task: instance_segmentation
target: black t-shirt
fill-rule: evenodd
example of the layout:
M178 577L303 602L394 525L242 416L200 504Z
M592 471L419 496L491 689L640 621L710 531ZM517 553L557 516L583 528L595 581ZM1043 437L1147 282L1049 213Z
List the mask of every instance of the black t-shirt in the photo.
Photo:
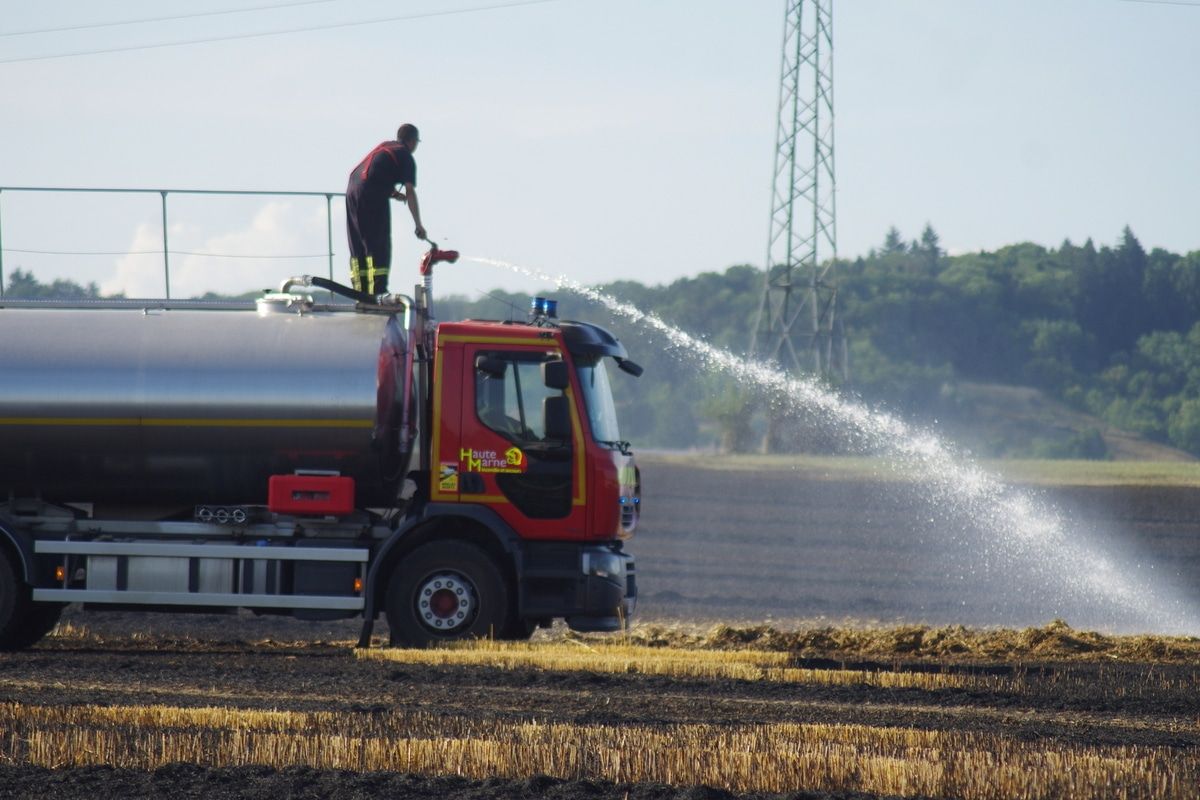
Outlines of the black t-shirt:
M416 184L416 163L411 153L402 143L393 140L381 143L366 156L351 172L347 191L389 194L397 184Z

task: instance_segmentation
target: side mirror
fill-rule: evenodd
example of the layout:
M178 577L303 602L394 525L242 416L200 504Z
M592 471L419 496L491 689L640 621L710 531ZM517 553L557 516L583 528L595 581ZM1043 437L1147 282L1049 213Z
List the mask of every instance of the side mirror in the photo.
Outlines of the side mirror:
M644 371L641 366L627 359L617 359L617 364L620 369L636 378L641 376Z
M569 386L569 374L566 362L561 360L544 362L541 366L543 381L545 387L556 390L565 391Z
M504 378L506 371L508 362L491 356L481 354L476 357L475 364L476 370L494 378Z
M571 425L568 401L567 397L562 395L543 398L543 420L546 440L568 441L571 436Z

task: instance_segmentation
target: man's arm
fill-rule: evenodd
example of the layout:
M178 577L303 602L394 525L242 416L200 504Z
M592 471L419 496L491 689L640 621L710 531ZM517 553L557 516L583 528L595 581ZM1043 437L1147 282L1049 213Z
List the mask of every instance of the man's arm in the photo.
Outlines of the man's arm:
M407 183L403 193L415 225L415 234L417 238L422 240L426 239L426 232L421 222L419 206L417 195L413 184Z

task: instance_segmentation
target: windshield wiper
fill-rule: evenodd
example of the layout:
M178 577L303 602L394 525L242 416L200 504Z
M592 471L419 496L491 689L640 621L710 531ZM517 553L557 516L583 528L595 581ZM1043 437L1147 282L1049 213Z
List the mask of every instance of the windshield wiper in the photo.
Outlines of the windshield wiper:
M630 455L631 442L620 440L600 440L598 443L613 449L617 449L624 455Z

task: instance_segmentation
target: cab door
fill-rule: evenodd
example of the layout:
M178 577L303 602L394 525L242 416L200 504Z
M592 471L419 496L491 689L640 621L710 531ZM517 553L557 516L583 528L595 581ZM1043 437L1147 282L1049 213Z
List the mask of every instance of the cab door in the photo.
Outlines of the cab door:
M462 436L458 465L460 501L490 504L512 525L530 538L556 538L583 536L585 526L583 456L579 420L560 351L542 348L468 344L465 351L461 426Z

